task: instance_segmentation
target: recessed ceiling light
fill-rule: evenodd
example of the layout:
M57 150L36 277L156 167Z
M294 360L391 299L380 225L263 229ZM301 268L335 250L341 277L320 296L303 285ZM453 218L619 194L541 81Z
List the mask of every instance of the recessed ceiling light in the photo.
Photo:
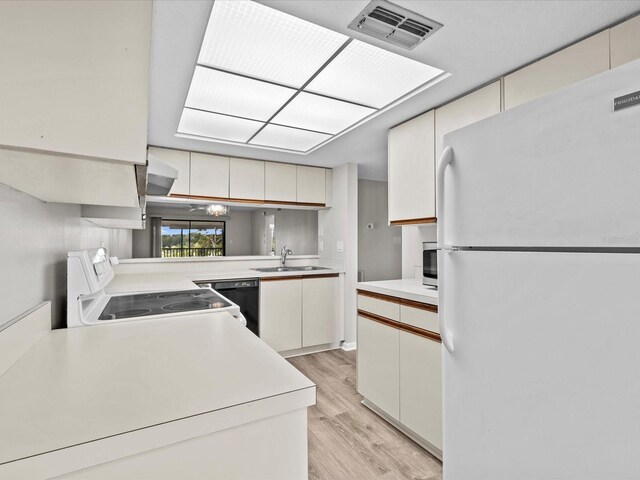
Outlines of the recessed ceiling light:
M218 113L231 115L256 120L267 120L288 100L292 97L296 90L236 75L210 69L205 67L197 66L190 87L185 106Z
M182 115L178 128L178 133L235 141L236 142L245 142L253 136L264 123L255 121L222 115L185 108Z
M331 135L305 130L269 124L249 142L254 145L261 145L278 148L299 151L306 151L312 148L330 138Z
M360 41L354 40L311 81L306 90L380 108L385 106L443 73L441 70Z
M346 36L252 1L235 0L231 1L215 0L200 53L198 63L294 87L300 87L348 40Z
M322 96L301 92L273 118L272 123L307 129L325 133L336 134L367 116L375 112L375 109L349 103Z
M447 77L446 73L441 70L359 41L252 1L244 0L215 0L176 136L196 137L203 140L303 153L314 150Z

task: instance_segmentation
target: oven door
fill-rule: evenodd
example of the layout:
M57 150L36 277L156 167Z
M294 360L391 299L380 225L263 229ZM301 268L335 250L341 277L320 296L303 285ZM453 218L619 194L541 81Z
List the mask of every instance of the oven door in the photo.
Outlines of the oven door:
M436 244L423 244L423 284L426 285L437 286L437 253Z

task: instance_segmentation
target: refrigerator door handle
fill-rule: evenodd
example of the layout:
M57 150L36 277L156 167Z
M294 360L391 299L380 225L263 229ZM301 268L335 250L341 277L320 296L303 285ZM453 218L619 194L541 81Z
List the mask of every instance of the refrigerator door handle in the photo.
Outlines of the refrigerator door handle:
M438 164L436 178L436 188L437 194L436 203L437 229L437 247L442 250L451 251L453 247L445 244L444 231L445 214L444 195L445 191L444 182L444 177L446 169L453 160L453 151L451 147L447 146L442 153Z
M445 254L449 254L455 250L452 246L445 243L444 232L445 221L444 186L444 177L446 168L453 161L453 151L451 147L447 146L441 155L437 169L436 182L437 196L436 200L437 218L437 247ZM444 269L440 269L438 273L439 307L438 315L442 342L448 352L453 354L454 350L453 338L447 330L445 321L446 317L443 307L444 289Z

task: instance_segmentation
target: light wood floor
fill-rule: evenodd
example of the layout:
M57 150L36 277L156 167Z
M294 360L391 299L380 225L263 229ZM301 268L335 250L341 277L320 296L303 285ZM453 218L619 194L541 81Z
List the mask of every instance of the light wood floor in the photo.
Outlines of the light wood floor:
M317 404L309 408L308 417L309 461L309 479L314 480L332 480L371 479L398 480L405 479L438 480L442 478L441 462L361 404L362 397L356 392L356 351L346 352L339 349L289 359L290 362L317 385Z

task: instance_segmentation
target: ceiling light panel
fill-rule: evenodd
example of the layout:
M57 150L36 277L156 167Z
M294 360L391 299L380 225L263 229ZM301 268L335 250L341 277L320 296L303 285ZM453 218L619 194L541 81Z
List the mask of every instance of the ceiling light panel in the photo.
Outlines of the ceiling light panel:
M374 109L308 93L301 92L273 118L272 123L284 125L327 133L336 134L376 111Z
M354 40L312 80L305 90L323 94L378 108L382 108L443 73L441 70L374 46Z
M185 106L214 112L257 120L267 120L283 105L292 97L296 90L284 87L198 66L195 70L187 98Z
M215 0L199 56L198 63L257 78L299 88L348 40L346 36L252 1L236 0Z
M261 145L278 148L300 151L305 151L310 149L328 139L330 135L321 133L269 124L254 137L250 143L256 145Z
M238 142L246 142L265 123L222 115L185 108L182 115L178 128L178 133L194 135Z

